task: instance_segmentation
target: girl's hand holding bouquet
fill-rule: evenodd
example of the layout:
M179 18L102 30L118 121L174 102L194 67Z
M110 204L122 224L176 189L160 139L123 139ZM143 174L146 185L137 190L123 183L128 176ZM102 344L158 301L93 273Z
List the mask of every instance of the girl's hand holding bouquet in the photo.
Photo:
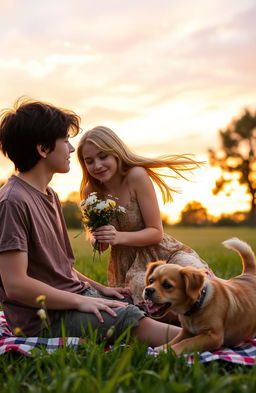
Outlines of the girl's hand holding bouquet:
M109 244L115 244L117 233L116 228L110 224L112 220L117 217L121 214L125 213L125 208L118 206L116 202L111 195L108 195L109 198L105 199L99 199L96 192L90 193L87 199L80 202L80 206L82 213L82 220L83 224L87 230L91 233L94 240L93 246L95 251L97 250L99 253L106 250ZM96 239L99 237L100 241Z

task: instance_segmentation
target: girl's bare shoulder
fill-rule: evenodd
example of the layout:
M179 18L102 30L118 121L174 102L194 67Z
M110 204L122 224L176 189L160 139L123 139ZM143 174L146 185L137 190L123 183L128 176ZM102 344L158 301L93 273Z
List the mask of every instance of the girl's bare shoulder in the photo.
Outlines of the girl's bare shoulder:
M127 177L128 179L133 181L140 180L143 178L149 177L148 176L147 172L144 167L139 166L135 166L135 167L130 168L127 174Z
M127 176L127 181L129 185L130 190L133 191L136 195L139 190L144 189L152 185L148 174L145 168L138 166L134 166L136 167L131 168L128 173Z

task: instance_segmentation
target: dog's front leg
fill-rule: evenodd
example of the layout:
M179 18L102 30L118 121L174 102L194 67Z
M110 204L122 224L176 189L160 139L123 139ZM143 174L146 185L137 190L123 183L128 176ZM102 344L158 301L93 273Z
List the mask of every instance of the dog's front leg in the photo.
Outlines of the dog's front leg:
M188 332L189 331L183 328L181 328L181 329L177 336L172 339L170 343L168 343L169 347L171 344L171 346L182 341L182 340L192 337L192 335Z
M191 335L188 331L183 328L181 328L181 329L177 336L169 342L160 346L155 348L155 350L160 351L164 350L165 352L168 348L172 347L172 345L181 341L187 338L191 337Z
M223 340L223 336L219 334L210 332L207 332L207 333L192 337L186 338L181 341L175 343L171 345L171 347L177 355L178 355L184 352L189 353L195 351L199 351L199 352L203 351L208 350L208 351L217 349L222 346Z

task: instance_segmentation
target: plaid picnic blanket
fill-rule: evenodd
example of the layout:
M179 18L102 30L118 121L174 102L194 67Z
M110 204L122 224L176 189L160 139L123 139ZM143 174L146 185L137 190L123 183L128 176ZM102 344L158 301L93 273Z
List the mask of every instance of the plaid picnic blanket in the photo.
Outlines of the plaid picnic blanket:
M221 360L226 361L232 363L240 364L249 366L256 364L256 338L247 341L242 345L238 347L232 348L222 348L218 350L211 352L206 351L201 353L198 352L196 355L198 362L207 363L216 360ZM183 354L187 360L188 364L193 364L195 359L194 358L194 354ZM152 348L148 348L148 354L154 355L158 355L159 352L156 351Z
M33 356L31 352L34 348L39 348L44 347L48 353L53 353L56 349L65 345L78 349L81 339L78 337L69 337L64 339L60 337L56 338L26 337L18 337L13 335L8 326L3 312L0 310L0 355L10 351L16 352L28 356ZM222 348L219 350L212 352L197 353L198 360L199 362L206 363L215 360L223 360L228 362L246 365L252 365L256 363L256 338L254 339L248 340L241 346L234 348ZM189 364L194 363L194 354L185 355ZM158 355L158 352L149 347L147 351L148 355Z
M0 310L0 355L10 351L16 352L28 356L32 356L31 349L45 347L46 351L50 353L54 352L57 348L64 346L70 346L76 349L79 347L80 339L79 337L69 337L64 339L60 337L54 338L28 337L14 336L8 326L3 312Z

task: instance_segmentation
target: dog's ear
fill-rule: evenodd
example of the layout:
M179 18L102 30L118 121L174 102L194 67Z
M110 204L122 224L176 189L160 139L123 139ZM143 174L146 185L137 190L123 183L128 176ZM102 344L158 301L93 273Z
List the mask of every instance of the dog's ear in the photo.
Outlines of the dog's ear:
M149 277L153 272L156 268L157 267L161 265L166 264L166 261L155 261L157 262L152 262L147 265L147 269L145 277L145 285L148 285L149 283L148 281Z
M195 302L198 298L204 284L205 278L205 274L202 269L198 269L190 266L185 266L187 267L182 268L180 272L183 277L185 286L185 290L188 297L189 297Z

